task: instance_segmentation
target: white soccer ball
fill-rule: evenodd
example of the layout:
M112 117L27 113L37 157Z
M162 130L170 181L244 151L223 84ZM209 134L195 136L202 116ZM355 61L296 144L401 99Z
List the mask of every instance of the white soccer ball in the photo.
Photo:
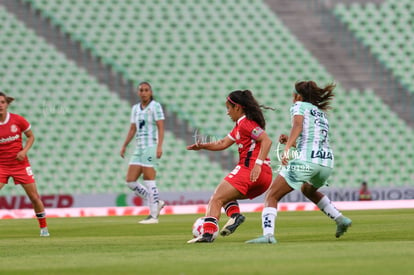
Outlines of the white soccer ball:
M203 229L204 217L199 217L194 223L192 227L192 233L194 238L196 238L204 233ZM217 230L213 235L213 239L216 239L218 235L219 232Z

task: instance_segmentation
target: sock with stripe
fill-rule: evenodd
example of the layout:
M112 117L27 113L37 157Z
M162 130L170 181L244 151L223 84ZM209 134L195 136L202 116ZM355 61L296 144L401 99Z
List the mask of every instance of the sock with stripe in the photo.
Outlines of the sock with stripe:
M232 201L228 203L224 206L224 208L225 212L228 217L232 217L233 214L239 214L240 212L240 210L239 205L237 201Z

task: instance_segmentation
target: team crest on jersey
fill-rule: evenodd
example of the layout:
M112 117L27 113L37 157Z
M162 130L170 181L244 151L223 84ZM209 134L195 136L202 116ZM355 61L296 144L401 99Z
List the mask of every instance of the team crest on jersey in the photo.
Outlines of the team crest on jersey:
M239 140L240 139L240 135L238 130L236 134L236 139Z
M18 131L18 127L14 124L12 124L10 130L12 133L16 133Z

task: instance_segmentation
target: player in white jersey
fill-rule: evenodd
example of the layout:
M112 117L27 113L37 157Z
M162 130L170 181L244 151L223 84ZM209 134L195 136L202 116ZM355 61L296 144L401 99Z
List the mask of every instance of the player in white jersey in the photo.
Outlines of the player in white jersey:
M138 223L145 224L151 224L158 223L158 217L161 210L164 206L165 202L159 199L159 194L156 182L156 173L157 159L161 158L162 154L162 147L164 135L164 114L161 104L153 99L153 94L151 85L147 82L141 82L138 86L138 94L140 102L132 107L130 128L124 143L121 149L120 155L124 157L126 149L131 140L136 136L136 147L134 152L130 159L129 166L126 178L126 184L136 195L148 201L150 211L150 215ZM143 182L145 186L138 182L138 178L143 174Z
M329 124L327 119L326 112L330 107L330 102L334 96L333 91L336 85L330 84L323 88L318 87L316 83L312 81L303 81L295 83L295 91L293 94L293 100L294 104L291 109L292 124L292 128L289 136L283 135L279 136L279 143L286 144L281 162L284 166L279 174L272 183L266 195L264 208L262 212L262 223L263 235L255 239L246 242L249 243L277 243L274 237L275 225L277 214L277 204L285 195L296 189L300 189L305 196L314 203L330 218L336 221L337 227L335 236L338 238L346 232L352 221L335 208L327 196L318 191L319 188L327 184L327 180L332 173L334 162L334 158L333 153L329 145ZM298 154L296 158L289 160L289 150L296 146Z

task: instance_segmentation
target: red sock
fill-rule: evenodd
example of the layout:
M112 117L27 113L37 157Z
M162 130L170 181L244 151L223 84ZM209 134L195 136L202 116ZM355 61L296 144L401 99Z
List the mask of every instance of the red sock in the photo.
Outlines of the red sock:
M39 223L39 227L42 228L43 228L47 227L46 216L45 212L40 212L42 213L36 213L36 216Z
M218 220L214 217L205 217L203 225L203 229L204 233L214 234L217 230L218 232Z
M240 210L239 205L237 201L231 201L224 206L224 210L225 210L227 216L230 217L234 214L239 213L240 213Z

